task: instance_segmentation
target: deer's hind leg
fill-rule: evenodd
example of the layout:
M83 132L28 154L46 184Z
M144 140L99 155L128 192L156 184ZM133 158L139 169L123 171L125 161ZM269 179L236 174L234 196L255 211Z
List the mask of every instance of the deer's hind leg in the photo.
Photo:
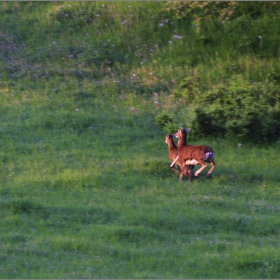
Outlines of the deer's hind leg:
M175 168L175 167L170 168L175 172L175 173L180 174L180 170Z
M198 177L203 170L207 167L207 163L203 162L205 161L199 160L198 159L198 163L201 164L202 167L195 172L194 176L197 177Z
M212 175L212 173L216 166L216 164L213 160L211 163L210 161L211 167L211 168L207 173L207 177L211 177Z

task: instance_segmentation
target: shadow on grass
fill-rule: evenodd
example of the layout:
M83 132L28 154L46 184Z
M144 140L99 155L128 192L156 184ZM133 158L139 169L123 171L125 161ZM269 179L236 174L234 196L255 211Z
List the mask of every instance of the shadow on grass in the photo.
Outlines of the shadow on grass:
M247 182L253 183L256 182L262 182L265 178L265 174L261 174L256 172L249 174L244 171L238 173L230 168L226 168L218 166L213 172L210 178L207 177L207 173L211 166L208 164L207 168L201 172L198 178L194 176L195 171L199 169L202 166L195 166L192 172L193 176L193 180L198 181L215 178L219 184L223 185L224 184L228 184L229 182L236 183L241 183L243 184ZM162 178L166 178L175 177L179 178L178 174L171 170L169 162L157 160L147 161L143 164L141 169L139 169L141 174L149 175ZM184 181L188 179L184 176Z
M21 199L17 200L2 201L1 205L3 208L10 209L15 214L22 214L33 215L34 219L41 219L48 220L49 218L48 226L52 226L52 222L57 220L61 221L60 226L65 222L65 226L66 225L73 222L77 223L88 224L96 223L101 224L106 224L117 220L120 214L116 210L103 207L88 207L84 208L80 207L52 207L44 206L35 203L29 200L24 200ZM54 222L53 226L56 226L58 223Z
M204 211L202 215L194 214L189 214L174 216L173 214L161 213L154 215L139 216L137 220L135 220L134 225L138 225L157 230L163 230L175 232L182 234L210 234L218 232L228 232L240 234L248 234L252 236L264 236L272 234L276 234L279 230L280 224L278 220L273 217L269 217L261 219L260 217L251 217L247 215L231 216L233 215L223 215L219 213L213 213L206 216Z

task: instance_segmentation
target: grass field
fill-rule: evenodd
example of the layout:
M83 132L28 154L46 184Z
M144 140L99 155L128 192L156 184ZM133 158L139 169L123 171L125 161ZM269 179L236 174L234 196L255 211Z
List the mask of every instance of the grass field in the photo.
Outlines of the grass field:
M270 144L240 143L235 139L217 137L191 138L192 144L208 144L215 150L217 166L211 179L206 178L206 171L190 183L185 179L179 183L178 176L169 169L170 162L164 132L156 123L156 115L169 111L176 119L177 127L188 127L191 114L185 109L187 105L175 100L168 90L184 73L201 70L201 64L191 69L175 67L175 52L168 51L169 45L163 46L157 55L167 65L148 61L146 65L140 64L147 54L138 52L140 60L132 55L134 50L130 41L122 40L116 32L122 30L125 36L131 36L134 43L153 43L144 16L157 18L159 3L148 3L150 10L141 4L106 4L107 13L102 12L102 3L84 2L59 3L3 2L0 11L2 15L1 51L0 126L0 278L203 278L280 278L280 206L279 141ZM137 23L144 21L136 33L124 23L126 12L131 9ZM116 51L101 52L100 43L112 44L116 35ZM91 26L91 10L101 18L102 22ZM62 23L66 20L65 11L77 26L69 24L63 32ZM114 76L108 68L108 55L114 62ZM209 72L213 61L204 66L205 80ZM83 56L79 56L80 46L84 43ZM91 38L86 34L94 31L97 35ZM115 17L110 17L114 11L118 11ZM90 52L94 56L90 62ZM179 45L177 51L184 47Z
M51 128L46 127L46 116L51 115L48 106L39 109L32 101L20 106L23 111L6 115L6 122L2 122L1 153L1 274L1 278L104 278L224 278L276 278L279 272L279 212L280 176L277 169L279 146L259 147L249 144L242 147L228 143L224 140L205 140L217 153L217 166L212 179L206 179L206 173L191 183L184 181L179 184L177 175L170 171L167 147L164 141L164 133L157 130L151 119L151 113L149 108L137 114L130 112L131 104L126 105L126 101L115 102L116 110L100 97L88 105L77 104L68 111L70 120L61 119L60 113L53 115L56 120ZM8 120L18 120L12 125ZM58 104L64 104L62 98ZM87 124L81 129L81 123ZM94 108L93 104L101 104Z

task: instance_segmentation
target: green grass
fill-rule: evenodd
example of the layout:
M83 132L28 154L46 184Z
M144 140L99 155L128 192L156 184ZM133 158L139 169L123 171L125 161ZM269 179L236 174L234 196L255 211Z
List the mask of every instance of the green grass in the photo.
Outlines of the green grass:
M188 103L175 97L178 86L188 75L193 85L206 92L217 82L217 87L227 85L229 76L234 80L239 74L244 85L251 84L251 79L259 79L265 86L270 83L267 73L277 73L278 61L272 54L275 49L264 58L253 58L251 53L241 54L225 48L232 44L228 36L219 47L219 56L210 56L214 49L202 47L206 39L190 28L187 33L193 40L184 39L168 43L174 34L173 27L166 24L165 3L157 3L31 2L3 2L0 6L1 21L0 94L0 278L215 278L278 278L280 274L279 214L280 208L279 142L256 144L252 141L243 142L239 147L237 138L197 137L195 129L191 127L190 138L192 144L208 144L215 150L217 165L210 180L205 171L190 183L185 179L179 184L177 174L171 171L164 131L157 124L157 116L165 112L174 117L173 127L189 127L193 114ZM171 16L179 36L187 24ZM260 18L254 26L254 32L264 19ZM235 41L243 31L237 28ZM227 69L230 65L235 72L232 76ZM229 31L223 29L212 36Z
M11 127L5 141L2 137L2 148L1 189L1 241L3 249L1 255L1 278L51 278L92 278L106 277L113 278L219 278L223 277L240 278L272 278L278 276L279 248L278 236L280 224L278 220L280 180L277 169L279 147L256 147L248 144L240 148L223 140L206 140L214 149L217 154L217 166L212 179L207 179L205 173L191 183L184 181L179 184L177 175L170 171L167 148L164 142L164 134L149 124L149 109L136 116L132 113L110 111L107 103L96 112L87 106L81 107L78 112L73 108L73 115L81 114L80 119L85 120L90 115L92 119L92 128L77 129L57 119L57 127L44 128L24 121L21 128L22 135L18 132L19 126ZM40 110L30 109L30 116L40 115Z

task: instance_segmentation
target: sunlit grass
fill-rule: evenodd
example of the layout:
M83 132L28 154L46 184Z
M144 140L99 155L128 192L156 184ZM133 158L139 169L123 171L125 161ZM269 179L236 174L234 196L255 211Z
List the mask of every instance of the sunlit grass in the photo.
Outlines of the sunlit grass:
M20 106L21 118L17 118L17 111L9 110L9 118L4 118L3 128L8 132L2 140L7 149L1 151L2 166L1 180L2 232L4 263L1 275L5 277L47 277L53 275L57 277L130 277L202 277L219 278L226 274L234 278L254 277L269 278L277 274L278 247L277 234L279 227L278 215L279 177L276 171L278 146L257 146L246 143L241 146L223 139L197 139L193 144L207 143L213 147L217 156L217 166L212 179L207 179L205 173L191 183L178 181L178 176L169 170L168 152L164 139L164 133L154 126L153 112L154 99L143 102L132 96L124 99L104 101L98 96L91 97L94 102L88 104L80 97L77 103L73 94L67 100L63 96L54 98L59 102L53 102L51 98L45 98L49 105L43 106L43 113L36 103L41 104L42 100L31 97L31 101ZM10 118L18 119L14 126L9 125ZM60 118L53 117L46 122L46 117L54 114Z

